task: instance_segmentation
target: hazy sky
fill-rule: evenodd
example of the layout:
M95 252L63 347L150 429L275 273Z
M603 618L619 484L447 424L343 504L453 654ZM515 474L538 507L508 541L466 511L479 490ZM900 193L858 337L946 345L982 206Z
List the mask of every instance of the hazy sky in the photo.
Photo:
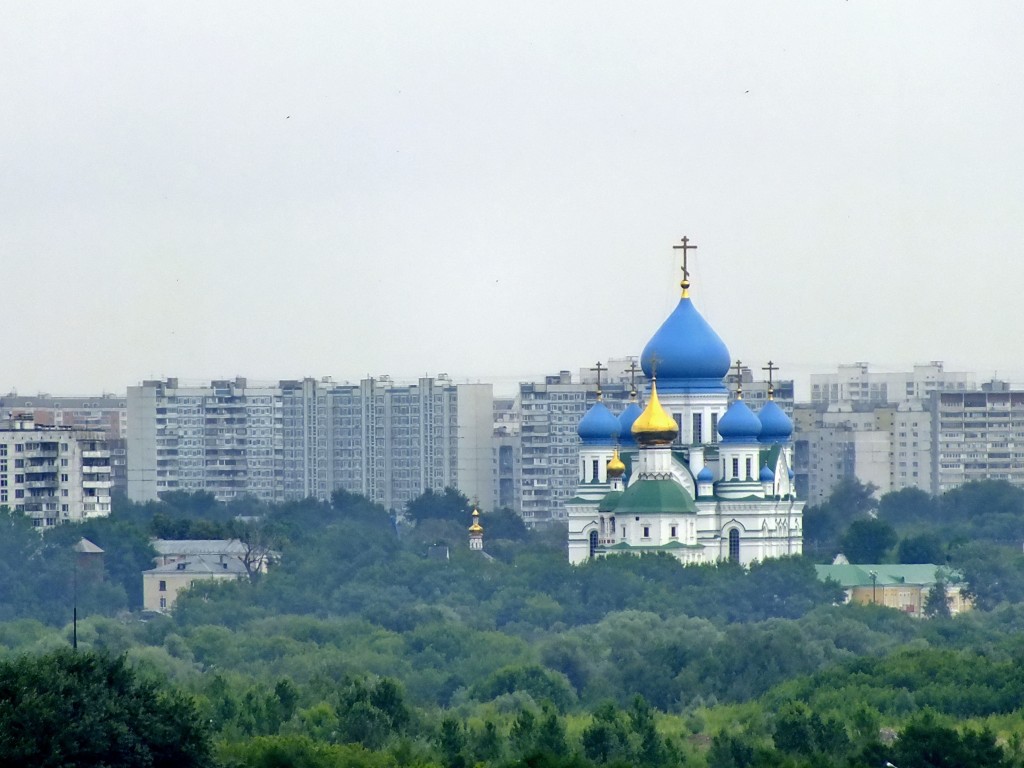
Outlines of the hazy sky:
M75 393L119 390L144 378L336 376L449 374L462 378L511 381L639 352L677 300L678 263L670 246L685 234L700 247L691 261L695 301L736 356L758 367L771 356L790 375L863 359L886 371L941 358L949 368L1024 380L1021 292L1024 287L1024 13L1017 2L862 2L444 3L9 2L0 29L0 303L5 348L0 360L0 391Z

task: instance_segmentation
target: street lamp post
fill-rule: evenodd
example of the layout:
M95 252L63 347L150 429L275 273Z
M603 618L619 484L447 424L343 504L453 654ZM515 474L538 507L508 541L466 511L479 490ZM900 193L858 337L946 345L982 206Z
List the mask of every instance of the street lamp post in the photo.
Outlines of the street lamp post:
M876 593L877 573L875 570L871 570L869 573L872 583L872 603L875 604L877 603Z
M74 551L73 580L73 649L77 651L77 586L78 564L78 553Z

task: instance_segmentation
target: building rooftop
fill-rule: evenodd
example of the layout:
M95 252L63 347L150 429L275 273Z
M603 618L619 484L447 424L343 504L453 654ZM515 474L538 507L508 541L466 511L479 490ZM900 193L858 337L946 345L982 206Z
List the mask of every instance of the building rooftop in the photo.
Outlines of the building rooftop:
M941 572L950 581L958 582L963 578L959 573L953 572L934 564L833 564L823 565L819 564L814 566L820 580L831 579L838 582L842 588L898 585L903 584L920 586L934 584Z
M217 559L200 556L194 556L186 559L144 571L145 574L159 574L184 572L197 575L209 575L226 574L242 576L247 573L243 564L235 558Z
M151 543L159 555L181 555L185 556L220 555L230 555L237 556L246 555L247 547L238 539L226 540L172 540L156 539Z

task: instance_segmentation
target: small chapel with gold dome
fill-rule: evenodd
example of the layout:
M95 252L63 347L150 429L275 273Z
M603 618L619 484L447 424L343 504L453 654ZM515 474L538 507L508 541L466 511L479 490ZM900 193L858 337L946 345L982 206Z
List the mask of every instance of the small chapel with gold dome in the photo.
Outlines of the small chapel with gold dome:
M731 403L725 379L732 365L727 346L692 304L686 252L695 248L684 237L682 295L677 305L641 352L641 367L647 379L645 405L641 409L635 389L630 404L616 417L602 400L599 380L597 399L579 422L580 460L577 494L565 504L568 518L568 557L573 564L611 554L668 553L687 564L729 560L744 563L802 553L802 515L804 503L795 498L792 467L792 422L773 399L770 381L768 402L756 413L744 403L741 388Z

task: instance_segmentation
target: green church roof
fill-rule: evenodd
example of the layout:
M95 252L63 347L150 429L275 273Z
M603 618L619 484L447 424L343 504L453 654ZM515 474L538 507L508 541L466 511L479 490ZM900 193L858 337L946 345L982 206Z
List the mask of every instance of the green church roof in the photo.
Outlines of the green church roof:
M640 479L629 486L618 501L615 509L616 515L685 514L695 514L697 510L694 501L684 489L672 480L652 479Z
M599 503L597 511L606 513L615 510L624 492L620 491L611 491L603 497Z

